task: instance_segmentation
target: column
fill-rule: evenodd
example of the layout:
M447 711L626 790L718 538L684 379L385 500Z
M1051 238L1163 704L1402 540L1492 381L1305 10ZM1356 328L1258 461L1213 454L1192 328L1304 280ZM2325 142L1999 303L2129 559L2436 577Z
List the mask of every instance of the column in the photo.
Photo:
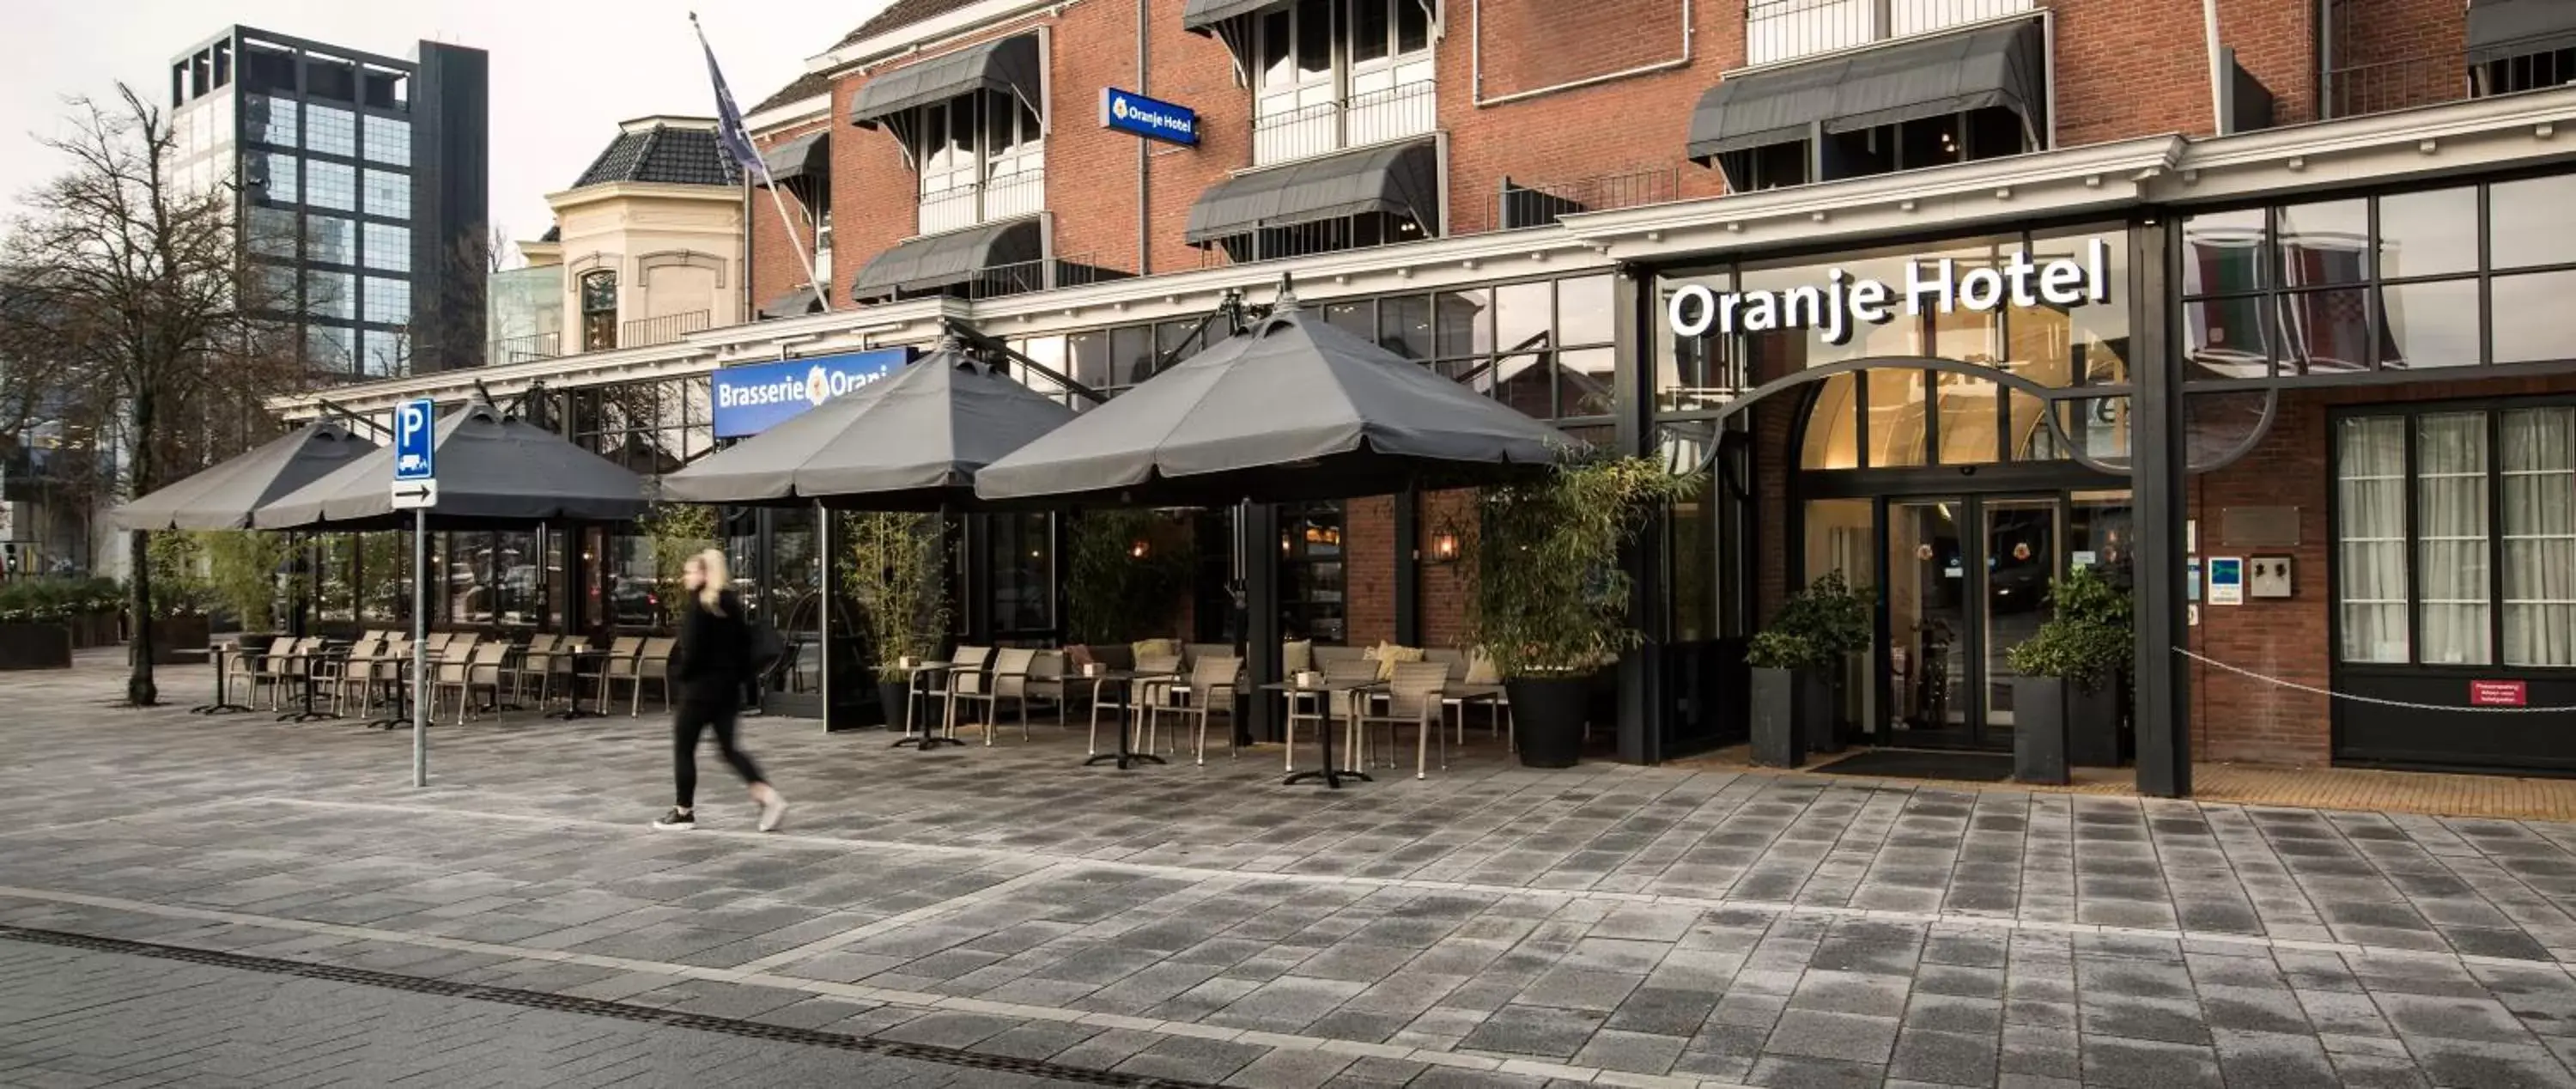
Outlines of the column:
M2169 337L2165 320L2171 288L2166 269L2168 229L2159 221L2133 226L2130 235L2131 299L2134 396L2131 415L2133 501L2139 537L2135 562L2136 640L2135 674L2136 790L2150 797L2187 797L2191 792L2188 668L2175 651L2187 639L2186 500L2187 476L2182 362Z

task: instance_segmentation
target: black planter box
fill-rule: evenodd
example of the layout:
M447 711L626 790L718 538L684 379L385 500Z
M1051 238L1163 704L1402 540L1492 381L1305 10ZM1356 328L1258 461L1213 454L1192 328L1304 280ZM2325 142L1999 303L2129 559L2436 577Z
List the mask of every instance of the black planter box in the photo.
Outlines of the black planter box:
M153 663L159 665L194 664L207 661L211 644L210 620L202 614L156 618L151 623Z
M1808 752L1820 740L1834 742L1833 748L1820 751L1840 751L1835 735L1835 700L1830 675L1822 672L1757 668L1751 670L1752 758L1757 767L1797 767L1804 763Z
M2068 735L2069 764L2084 767L2117 767L2123 763L2122 708L2119 686L2116 682L2105 682L2089 688L2081 685L2065 685L2063 706Z
M2059 786L2070 781L2068 704L2066 683L2059 678L2024 676L2012 680L2013 710L2014 778L2020 782Z
M33 622L0 623L0 671L67 669L73 665L73 640L70 626L63 623Z
M1506 686L1521 763L1525 766L1543 768L1570 768L1579 762L1589 707L1590 677L1524 677L1507 680Z

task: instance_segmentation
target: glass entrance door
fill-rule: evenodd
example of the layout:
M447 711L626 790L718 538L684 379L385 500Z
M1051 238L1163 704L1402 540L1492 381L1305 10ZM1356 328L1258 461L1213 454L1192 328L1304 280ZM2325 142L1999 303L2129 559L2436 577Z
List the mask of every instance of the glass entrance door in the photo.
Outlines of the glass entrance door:
M2054 497L1961 497L1888 500L1885 577L1887 712L1884 744L2005 749L2011 746L2013 674L2006 660L2007 650L2028 638L2047 617L2046 595L2059 558L2059 501Z

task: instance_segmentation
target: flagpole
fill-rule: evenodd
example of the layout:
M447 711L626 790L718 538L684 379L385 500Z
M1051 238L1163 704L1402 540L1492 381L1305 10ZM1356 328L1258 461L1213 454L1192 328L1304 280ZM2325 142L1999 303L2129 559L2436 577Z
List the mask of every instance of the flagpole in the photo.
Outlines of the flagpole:
M725 83L695 12L690 11L689 19L706 56L717 99L719 128L728 158L736 159L743 170L746 182L768 190L786 236L823 310L831 312L831 285L819 282L809 247L799 237L795 222L769 173L765 162L750 143L749 133ZM750 238L750 223L745 223L746 237ZM750 272L747 267L743 272L748 282Z

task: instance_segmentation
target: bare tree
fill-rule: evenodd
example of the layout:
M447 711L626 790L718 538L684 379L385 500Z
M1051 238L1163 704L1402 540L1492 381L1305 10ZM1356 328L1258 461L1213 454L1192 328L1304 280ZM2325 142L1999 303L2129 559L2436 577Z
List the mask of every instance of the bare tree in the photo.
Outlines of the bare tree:
M243 264L236 229L241 194L229 177L192 185L183 175L178 137L168 115L122 83L113 102L71 99L70 134L42 142L71 161L70 170L28 195L0 256L0 281L32 297L27 304L0 309L0 344L41 356L25 396L58 415L67 431L91 436L94 452L123 469L105 486L128 497L148 492L188 469L234 452L277 425L257 408L261 394L300 387L291 326L259 316L292 310L293 280ZM158 702L153 675L149 535L130 534L128 606L134 627L127 701L141 706Z

